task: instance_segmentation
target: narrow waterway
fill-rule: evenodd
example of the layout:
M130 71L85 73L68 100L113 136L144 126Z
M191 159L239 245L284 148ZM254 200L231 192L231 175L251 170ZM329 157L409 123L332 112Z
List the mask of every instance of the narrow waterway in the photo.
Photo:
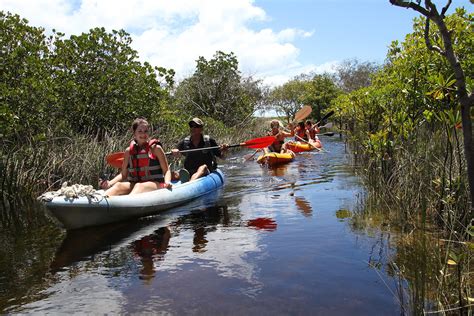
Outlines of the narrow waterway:
M360 205L363 196L362 189L352 171L344 145L336 136L324 140L324 151L299 154L293 162L272 170L260 166L254 161L245 162L240 158L245 152L229 157L221 166L227 181L224 189L179 208L154 216L128 222L74 231L66 233L47 221L31 230L0 233L4 257L0 259L0 313L95 313L100 314L157 313L209 315L289 315L400 315L403 296L397 294L404 283L387 270L387 264L394 251L389 244L390 236L376 229L354 229L350 216Z

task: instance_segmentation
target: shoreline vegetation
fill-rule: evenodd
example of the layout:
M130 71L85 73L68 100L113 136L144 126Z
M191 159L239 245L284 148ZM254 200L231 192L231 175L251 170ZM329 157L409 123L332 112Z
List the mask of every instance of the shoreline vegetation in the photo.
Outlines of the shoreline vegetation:
M473 147L466 146L466 130L470 130L474 115L471 105L466 109L459 87L459 75L443 56L430 50L425 43L445 47L438 25L428 28L425 16L414 19L413 30L402 42L391 42L384 65L352 60L343 62L333 73L300 75L278 87L265 87L262 82L239 72L237 56L219 51L209 60L199 56L194 74L178 83L174 82L174 70L138 62L138 53L130 48L131 38L124 30L107 33L102 27L66 39L60 31L46 37L42 28L30 26L28 21L8 12L0 11L0 31L5 35L0 41L4 49L4 71L0 74L2 95L0 106L1 161L0 166L1 190L0 227L34 225L26 205L44 191L57 188L63 181L97 185L99 175L117 172L105 164L104 157L111 152L122 151L129 142L129 125L135 117L144 116L156 127L152 135L160 137L167 151L188 133L187 120L198 115L205 123L205 131L222 143L235 143L262 135L267 118L254 118L252 114L263 109L275 110L283 117L292 118L304 104L312 107L311 119L315 122L332 110L335 131L343 134L353 156L353 162L367 192L360 210L351 219L352 225L377 225L382 231L389 225L404 233L396 246L400 253L410 253L405 259L394 258L394 272L407 281L401 292L408 290L414 315L435 309L441 313L467 313L474 303L472 262L474 230L470 162ZM474 16L459 7L455 13L442 17L451 37L452 48L466 79L464 89L472 96L474 72ZM430 260L429 268L435 280L426 280L416 274L406 274L407 260ZM416 258L410 247L423 247L424 258Z

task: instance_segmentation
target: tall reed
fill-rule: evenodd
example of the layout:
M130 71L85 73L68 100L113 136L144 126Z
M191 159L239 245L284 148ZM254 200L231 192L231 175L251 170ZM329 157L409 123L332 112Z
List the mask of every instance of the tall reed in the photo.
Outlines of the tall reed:
M464 158L457 134L451 130L431 131L418 131L417 136L398 145L391 156L386 155L378 159L360 154L356 160L359 165L358 172L367 189L367 195L364 206L355 216L354 222L383 215L383 221L398 229L400 236L396 242L396 256L391 263L398 268L393 272L408 281L412 313L436 312L440 314L467 313L474 301L471 288L474 283L474 276L472 271L473 245L471 241L472 223ZM364 152L359 147L356 152Z

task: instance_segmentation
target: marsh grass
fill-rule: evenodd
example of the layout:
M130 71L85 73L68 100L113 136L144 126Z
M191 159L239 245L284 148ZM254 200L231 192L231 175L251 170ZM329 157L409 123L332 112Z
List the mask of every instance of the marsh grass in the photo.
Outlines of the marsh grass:
M106 166L104 159L106 154L117 150L123 141L123 137L114 133L101 136L93 135L80 135L73 137L51 137L46 141L34 141L26 139L20 146L9 143L1 144L1 162L0 175L2 179L1 188L3 210L18 209L31 203L41 192L57 189L63 182L97 184L98 176L103 172L107 172L111 168ZM9 211L1 211L2 217L8 216Z
M472 216L467 185L464 156L456 134L444 131L436 133L425 131L418 134L415 139L396 148L391 156L385 155L379 159L360 156L355 158L359 165L357 170L367 189L367 195L361 208L352 219L355 226L362 226L361 221L369 225L388 226L396 230L399 237L395 239L396 252L389 264L394 273L408 282L408 290L401 286L401 295L409 297L410 307L413 314L472 314L474 276L472 268L473 244L470 237ZM363 152L359 147L353 151Z

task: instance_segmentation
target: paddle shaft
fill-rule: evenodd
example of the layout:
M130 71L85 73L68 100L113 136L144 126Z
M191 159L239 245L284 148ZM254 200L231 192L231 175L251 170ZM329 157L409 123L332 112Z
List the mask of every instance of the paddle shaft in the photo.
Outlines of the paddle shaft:
M316 136L332 136L336 133L332 132L324 132L326 133L316 134Z
M256 153L260 151L260 149L255 150L252 154L250 154L244 155L244 159L246 160L250 160L252 158L256 155Z
M316 125L317 126L319 127L319 124L324 121L335 113L334 111L330 111L330 112L323 116L320 121L317 122Z
M195 149L180 150L179 153L185 153L199 151L217 149L221 147L222 146L211 146L211 147L193 148ZM246 145L246 143L242 143L238 144L228 145L227 148L232 148ZM172 152L167 152L164 154L168 155L172 154Z

